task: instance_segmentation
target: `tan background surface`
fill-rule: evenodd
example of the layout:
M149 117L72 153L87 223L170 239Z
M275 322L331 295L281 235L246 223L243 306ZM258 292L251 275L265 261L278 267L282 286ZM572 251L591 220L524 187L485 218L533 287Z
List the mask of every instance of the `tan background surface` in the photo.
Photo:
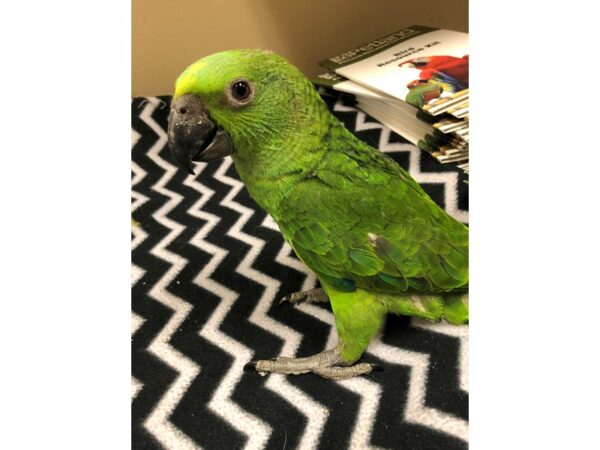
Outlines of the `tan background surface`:
M132 92L133 96L170 94L176 77L187 66L204 55L232 48L261 48L273 50L287 58L310 77L324 71L317 66L318 61L408 26L417 24L468 32L468 0L440 0L400 1L382 0L367 1L355 0L295 1L289 0L232 0L228 1L206 0L199 1L189 0L132 0Z

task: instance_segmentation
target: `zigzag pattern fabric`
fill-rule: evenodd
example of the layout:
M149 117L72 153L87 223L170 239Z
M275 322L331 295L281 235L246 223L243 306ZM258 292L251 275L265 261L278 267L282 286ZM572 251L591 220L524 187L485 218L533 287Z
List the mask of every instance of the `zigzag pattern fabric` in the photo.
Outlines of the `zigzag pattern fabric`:
M195 177L175 167L168 152L166 132L170 97L133 98L132 114L132 447L142 449L372 449L466 449L468 438L468 327L456 327L441 323L433 324L411 318L390 316L381 336L372 342L363 360L384 365L385 371L337 382L313 376L260 375L242 370L249 360L279 356L307 356L333 346L337 340L330 306L321 304L279 305L279 298L291 292L316 287L316 277L298 260L279 234L276 224L250 198L229 158L210 164L197 164ZM394 158L453 216L466 223L468 218L468 186L460 169L441 164L354 107L322 92L330 109L355 135Z

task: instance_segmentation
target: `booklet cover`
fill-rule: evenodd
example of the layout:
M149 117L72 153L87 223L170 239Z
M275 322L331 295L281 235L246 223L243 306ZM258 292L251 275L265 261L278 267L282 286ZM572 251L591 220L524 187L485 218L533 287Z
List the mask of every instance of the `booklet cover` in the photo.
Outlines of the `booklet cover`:
M456 163L468 160L468 134L465 139L458 132L464 130L468 133L468 122L453 117L447 114L431 115L394 97L381 93L376 92L335 73L324 73L312 79L314 84L340 92L344 95L350 95L354 102L359 108L379 121L421 149L430 153L441 162L446 163L452 162Z
M420 108L430 105L435 105L449 97L456 101L460 98L468 97L468 34L460 32L421 26L412 26L318 63L323 67L368 88L391 96Z
M380 113L373 111L374 106L378 109L385 108L388 116L385 123L389 126L393 124L395 131L416 144L410 129L421 128L421 133L426 134L433 132L432 127L441 131L445 134L453 134L460 140L469 140L463 138L464 130L460 135L457 131L465 129L468 134L468 121L454 117L449 114L438 113L434 116L424 112L394 97L376 92L334 73L325 73L311 79L314 84L338 91L352 96L353 103L357 101L364 111L368 104L367 99L380 100L370 105L370 114L380 120Z

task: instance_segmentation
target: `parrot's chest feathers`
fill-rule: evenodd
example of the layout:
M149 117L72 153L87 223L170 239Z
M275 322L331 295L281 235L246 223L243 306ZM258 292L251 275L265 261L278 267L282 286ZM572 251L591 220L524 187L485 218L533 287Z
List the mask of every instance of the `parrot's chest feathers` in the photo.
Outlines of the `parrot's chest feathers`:
M251 196L260 206L271 215L276 216L280 205L294 188L316 172L323 161L322 152L310 154L305 154L296 158L291 158L276 160L272 160L267 164L259 160L245 161L234 157L234 162L240 176Z

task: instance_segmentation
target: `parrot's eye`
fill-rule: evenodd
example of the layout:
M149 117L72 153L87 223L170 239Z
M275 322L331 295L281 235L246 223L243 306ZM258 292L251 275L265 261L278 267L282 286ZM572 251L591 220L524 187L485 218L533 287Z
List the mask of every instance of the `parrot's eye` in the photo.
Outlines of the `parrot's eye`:
M237 99L240 100L244 100L248 98L250 94L250 88L248 84L246 82L242 81L238 81L232 85L231 91L233 96Z
M244 80L236 80L230 84L229 91L231 100L237 105L244 104L248 103L251 99L253 94L253 90L251 85L248 81Z

